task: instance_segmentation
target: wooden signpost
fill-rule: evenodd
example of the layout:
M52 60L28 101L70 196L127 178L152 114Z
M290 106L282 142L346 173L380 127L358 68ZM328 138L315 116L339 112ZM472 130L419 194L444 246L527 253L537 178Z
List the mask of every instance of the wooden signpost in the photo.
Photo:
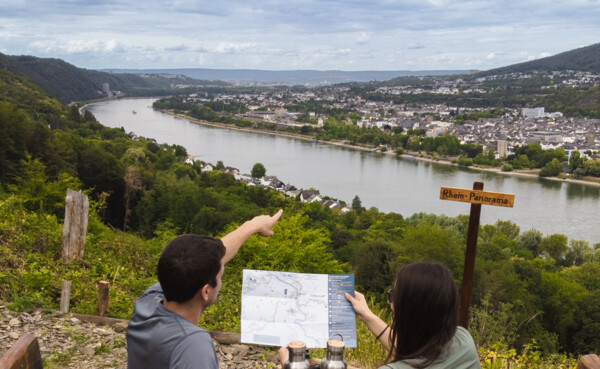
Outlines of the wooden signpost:
M445 200L464 202L471 203L467 241L467 246L465 255L464 270L462 284L461 304L459 314L459 325L468 329L469 319L469 312L475 261L477 241L480 219L481 205L490 205L508 207L513 207L515 194L509 194L483 191L483 182L475 182L472 190L447 187L441 187L440 194L440 199Z

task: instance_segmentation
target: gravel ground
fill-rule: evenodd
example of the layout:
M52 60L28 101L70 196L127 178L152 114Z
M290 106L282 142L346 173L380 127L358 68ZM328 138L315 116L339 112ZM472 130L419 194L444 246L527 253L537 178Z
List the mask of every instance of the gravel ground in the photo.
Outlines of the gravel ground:
M38 310L31 312L15 312L10 310L4 305L0 305L0 355L10 348L20 336L26 333L31 333L37 336L42 356L46 361L45 368L127 368L126 343L125 337L126 321L113 322L109 325L98 325L82 321L70 314L62 314ZM260 346L252 346L241 344L220 344L215 341L215 346L218 356L220 369L231 368L270 368L281 369L275 350Z

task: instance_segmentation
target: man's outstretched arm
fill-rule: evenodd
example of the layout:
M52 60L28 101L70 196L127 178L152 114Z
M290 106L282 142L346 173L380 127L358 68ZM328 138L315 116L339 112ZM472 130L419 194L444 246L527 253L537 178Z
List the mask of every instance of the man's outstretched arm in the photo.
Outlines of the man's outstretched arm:
M226 253L222 260L224 264L233 258L237 253L242 244L250 237L255 234L258 234L264 237L269 237L273 235L272 228L281 216L284 209L280 209L277 213L272 216L266 215L257 216L241 225L241 226L226 235L221 239L226 249Z

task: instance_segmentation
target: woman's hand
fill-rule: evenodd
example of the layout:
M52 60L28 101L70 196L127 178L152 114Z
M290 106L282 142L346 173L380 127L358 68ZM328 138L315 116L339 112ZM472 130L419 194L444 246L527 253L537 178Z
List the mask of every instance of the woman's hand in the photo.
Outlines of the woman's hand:
M352 305L354 309L356 316L363 322L369 317L373 314L370 309L363 294L357 291L354 292L354 297L348 293L344 293L346 298Z
M289 360L289 352L288 348L284 346L285 347L280 347L279 351L278 349L278 353L281 363L282 367L284 366L285 362Z

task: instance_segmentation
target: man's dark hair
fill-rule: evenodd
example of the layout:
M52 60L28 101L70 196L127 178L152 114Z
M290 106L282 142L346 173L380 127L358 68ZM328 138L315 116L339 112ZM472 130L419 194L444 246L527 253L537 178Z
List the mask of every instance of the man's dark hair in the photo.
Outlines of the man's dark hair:
M458 290L451 271L442 264L434 262L419 262L403 266L397 274L392 293L392 298L394 314L392 324L391 341L392 347L388 359L393 356L395 361L411 359L423 359L409 365L418 368L425 368L435 362L448 342L454 338L458 322Z
M163 251L158 263L157 270L158 278L164 293L166 300L181 303L188 301L205 285L216 286L217 282L216 277L221 268L221 262L226 250L221 240L212 237L190 234L178 237L168 244Z

